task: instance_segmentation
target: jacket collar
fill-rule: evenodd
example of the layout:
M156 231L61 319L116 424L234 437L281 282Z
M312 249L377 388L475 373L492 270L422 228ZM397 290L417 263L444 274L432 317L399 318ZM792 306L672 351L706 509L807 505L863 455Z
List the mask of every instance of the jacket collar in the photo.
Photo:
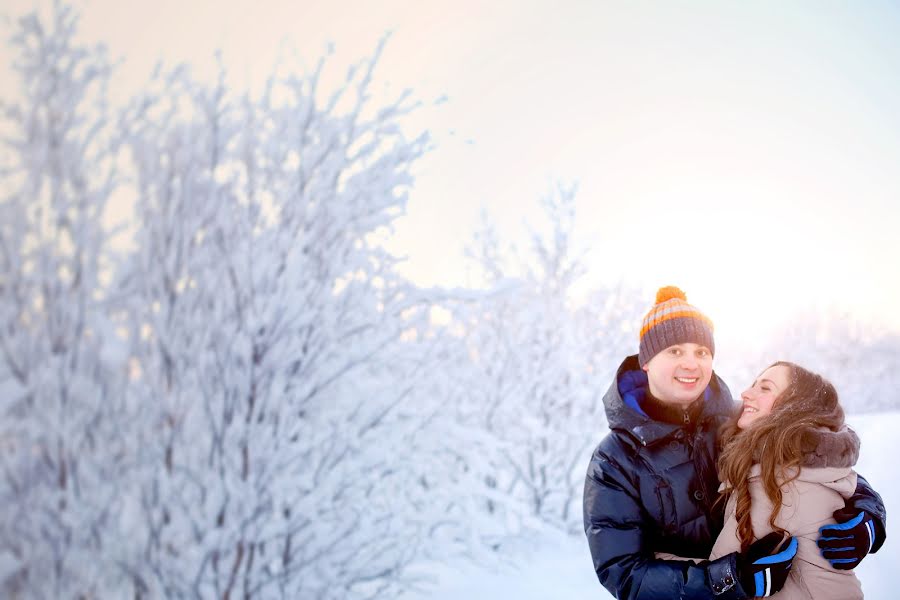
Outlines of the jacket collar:
M802 454L800 466L810 468L848 468L854 466L859 458L860 442L858 435L844 424L839 430L833 431L826 427L811 428L803 430L800 434L800 450ZM760 459L760 453L765 451L765 442L761 448L754 448L753 459L758 463Z
M826 428L811 429L803 432L801 436L801 450L804 455L802 465L809 467L851 467L855 465L859 457L860 441L858 435L851 429L845 425L836 432Z
M654 420L648 416L639 403L645 398L648 388L646 373L640 368L637 355L632 355L623 360L612 383L603 400L610 429L626 430L643 445L648 445L667 437L684 428L684 424L672 424ZM703 394L704 400L698 421L702 422L720 416L728 416L735 407L728 387L714 372L709 385Z

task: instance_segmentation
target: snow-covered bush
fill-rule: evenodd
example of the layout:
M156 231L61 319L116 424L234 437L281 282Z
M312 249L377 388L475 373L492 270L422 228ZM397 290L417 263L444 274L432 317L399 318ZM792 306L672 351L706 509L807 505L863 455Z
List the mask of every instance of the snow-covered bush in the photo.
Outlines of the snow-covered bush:
M530 250L517 267L504 262L512 253L502 247L494 228L487 223L478 234L470 253L481 267L490 290L481 302L460 305L456 312L469 350L468 385L456 394L460 421L486 434L490 451L481 453L472 463L484 483L484 507L498 519L511 521L506 533L515 533L546 524L572 531L581 530L580 506L586 460L605 426L602 397L620 360L633 349L638 320L636 296L624 289L598 289L584 303L574 303L572 289L585 270L572 236L575 222L575 189L559 186L541 200L547 231L532 230Z

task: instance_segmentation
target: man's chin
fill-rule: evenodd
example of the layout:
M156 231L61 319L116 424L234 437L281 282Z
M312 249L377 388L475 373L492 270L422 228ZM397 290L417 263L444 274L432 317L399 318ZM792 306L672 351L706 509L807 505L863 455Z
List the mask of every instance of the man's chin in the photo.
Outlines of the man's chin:
M692 391L689 393L684 393L676 395L676 402L685 408L690 405L697 400L700 396L700 392L695 393Z

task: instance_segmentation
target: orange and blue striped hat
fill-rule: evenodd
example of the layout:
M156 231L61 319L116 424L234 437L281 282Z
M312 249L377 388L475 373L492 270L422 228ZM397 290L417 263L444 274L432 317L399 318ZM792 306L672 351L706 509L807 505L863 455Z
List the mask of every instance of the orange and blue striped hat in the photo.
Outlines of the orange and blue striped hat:
M686 294L676 286L666 286L658 290L655 304L644 317L640 331L639 362L641 368L661 351L673 345L683 343L696 343L707 347L714 356L715 352L712 321L698 309L687 302Z

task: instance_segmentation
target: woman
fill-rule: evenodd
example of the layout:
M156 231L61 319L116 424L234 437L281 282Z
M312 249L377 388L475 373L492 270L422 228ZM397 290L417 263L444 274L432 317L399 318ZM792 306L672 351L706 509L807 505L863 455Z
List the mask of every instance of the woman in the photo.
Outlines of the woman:
M857 477L852 468L858 458L859 438L844 423L844 414L834 387L820 376L790 362L776 362L762 373L752 386L743 393L740 411L723 426L721 443L723 447L718 463L720 479L720 500L727 498L724 526L709 557L715 559L731 552L746 550L752 542L774 532L795 538L798 545L790 575L778 597L784 599L863 598L861 586L853 571L837 571L822 557L816 544L821 526L833 523L832 515L856 489ZM765 583L754 581L741 582L748 594L763 595Z

